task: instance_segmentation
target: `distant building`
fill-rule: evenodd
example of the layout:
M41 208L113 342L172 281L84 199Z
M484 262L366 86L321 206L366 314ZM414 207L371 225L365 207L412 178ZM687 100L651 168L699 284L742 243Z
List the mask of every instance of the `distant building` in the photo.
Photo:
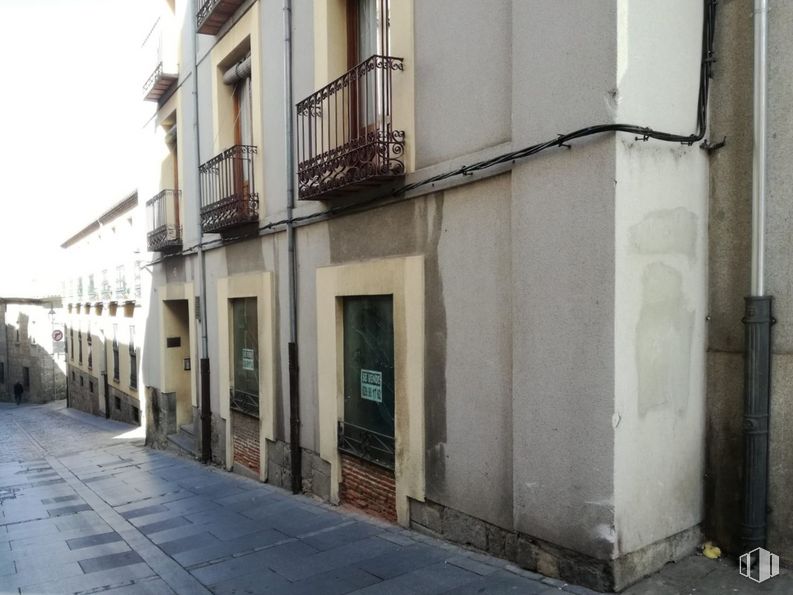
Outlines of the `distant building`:
M141 264L142 228L138 219L138 193L132 193L106 211L63 243L61 247L67 251L67 270L64 283L64 302L66 310L65 340L68 352L67 367L70 406L87 412L134 424L141 424L143 408L139 381L140 356L145 315L142 286L144 278Z
M13 386L19 381L24 387L23 402L42 403L66 398L65 343L63 339L63 312L59 297L41 299L0 297L0 401L14 401Z

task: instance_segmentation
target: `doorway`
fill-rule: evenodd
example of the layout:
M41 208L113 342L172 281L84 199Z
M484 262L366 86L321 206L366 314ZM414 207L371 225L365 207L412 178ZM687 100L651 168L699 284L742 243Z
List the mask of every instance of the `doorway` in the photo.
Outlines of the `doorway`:
M192 366L190 350L189 304L185 298L180 300L164 300L163 305L164 316L163 320L165 341L163 362L164 370L164 381L163 392L175 394L176 420L177 427L193 423L192 398Z

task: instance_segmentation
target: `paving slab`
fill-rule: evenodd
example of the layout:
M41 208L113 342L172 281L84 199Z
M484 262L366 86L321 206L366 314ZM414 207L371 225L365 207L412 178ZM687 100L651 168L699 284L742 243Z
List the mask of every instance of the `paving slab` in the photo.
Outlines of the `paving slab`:
M403 593L571 593L591 595L590 590L554 581L528 571L512 572L506 563L365 516L347 508L336 508L166 452L147 449L139 438L124 438L130 427L64 408L61 401L44 406L0 407L0 545L0 590L21 593L115 593L122 595L161 593L278 593L282 594ZM734 565L694 557L666 567L662 572L630 588L629 594L718 594L730 592L793 593L792 577L786 572L759 588L738 575Z

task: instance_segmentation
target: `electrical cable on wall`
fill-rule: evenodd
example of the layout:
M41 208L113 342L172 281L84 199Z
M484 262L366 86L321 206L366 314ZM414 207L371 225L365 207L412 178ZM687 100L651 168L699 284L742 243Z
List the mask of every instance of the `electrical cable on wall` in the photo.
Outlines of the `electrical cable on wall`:
M387 196L379 196L360 202L332 207L326 210L292 218L293 224L331 217L345 212L360 210L368 206L385 206L393 203L382 199L404 197L408 192L455 177L472 175L481 171L527 158L552 148L571 148L570 141L611 132L633 133L640 142L652 139L691 146L705 139L707 127L708 104L712 66L715 61L713 50L717 0L703 0L704 4L699 89L697 107L697 131L689 135L658 131L650 127L619 123L594 125L559 135L555 138L469 165L396 188ZM228 244L251 237L243 235L219 239L201 243L202 247ZM148 264L156 264L168 258L190 254L200 245L196 244L181 251L153 260ZM285 226L288 219L282 219L258 227L259 232L270 231ZM700 147L709 151L720 148L725 142L711 144L706 141Z

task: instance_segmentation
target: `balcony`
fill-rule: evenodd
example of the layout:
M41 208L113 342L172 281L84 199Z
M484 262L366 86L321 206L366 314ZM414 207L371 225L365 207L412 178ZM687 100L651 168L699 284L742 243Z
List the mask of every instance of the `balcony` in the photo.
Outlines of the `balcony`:
M179 223L179 203L181 191L168 189L160 192L146 202L148 225L147 243L149 252L171 252L180 251L182 247L182 229Z
M243 225L258 221L258 195L255 190L254 179L254 158L258 149L254 146L234 145L200 166L201 202L201 225L204 232L219 233Z
M304 100L297 104L298 182L300 199L329 199L344 193L356 192L404 175L405 168L403 160L405 133L392 127L392 73L403 70L403 59L375 54Z
M115 299L121 301L129 298L129 293L126 275L126 267L123 265L117 267L116 272L116 279L114 295Z
M244 2L244 0L205 0L203 3L196 16L197 28L197 32L202 34L213 35L217 34L223 25L231 18L234 13Z
M178 67L176 35L173 29L173 17L158 19L143 44L143 61L141 74L148 77L142 88L144 100L158 102L167 92L178 79Z
M95 283L94 279L94 275L89 275L88 279L87 296L88 300L92 302L97 300L98 294Z
M161 61L155 69L146 82L143 87L144 101L159 101L165 93L178 79L178 73L165 72L164 66Z
M113 295L113 291L110 283L108 279L108 273L107 269L102 271L101 290L101 296L103 301L107 301L111 300Z

